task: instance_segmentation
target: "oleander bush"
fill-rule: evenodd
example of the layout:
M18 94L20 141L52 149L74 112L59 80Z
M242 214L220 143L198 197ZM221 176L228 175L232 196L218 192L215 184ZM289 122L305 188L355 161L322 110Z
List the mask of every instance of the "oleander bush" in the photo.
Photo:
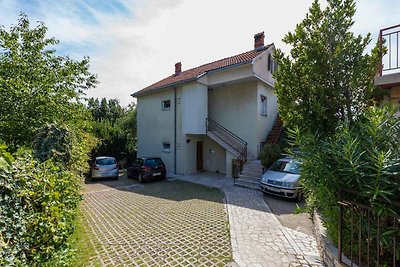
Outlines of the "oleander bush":
M350 199L353 201L372 206L382 218L386 215L400 215L392 203L400 201L400 145L398 141L400 136L400 119L395 115L399 110L399 106L387 105L383 107L369 107L359 120L350 125L343 122L338 126L335 135L324 137L320 135L303 133L299 129L289 131L290 138L296 141L291 144L299 147L301 152L296 155L302 162L301 175L301 182L308 195L308 204L312 209L317 208L322 212L325 225L330 236L336 241L338 240L339 206L339 188L346 188L359 193L363 197ZM381 236L381 244L383 248L390 247L391 242L390 238L395 233L399 239L400 235L382 223ZM344 213L344 227L350 227L350 214ZM349 239L350 229L344 229L345 239ZM357 251L357 246L344 248L344 249ZM400 255L400 250L397 250L398 260ZM372 222L372 228L376 229Z

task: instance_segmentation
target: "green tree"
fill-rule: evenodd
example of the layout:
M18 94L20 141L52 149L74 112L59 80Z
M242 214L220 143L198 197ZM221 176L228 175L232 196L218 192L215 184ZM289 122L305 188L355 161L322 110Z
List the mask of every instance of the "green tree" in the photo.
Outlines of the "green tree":
M326 9L322 10L318 0L315 0L304 20L296 26L295 31L288 33L282 41L292 46L290 55L285 55L279 48L274 56L280 68L275 74L276 81L275 85L279 106L279 112L284 122L290 126L297 126L312 132L319 131L325 135L333 132L338 122L343 120L351 122L361 114L372 98L373 88L373 78L377 71L378 66L379 52L377 47L369 54L364 52L371 39L369 34L364 38L360 35L356 35L350 31L354 22L353 17L356 11L354 0L328 0L328 5Z
M38 130L47 123L71 121L75 124L86 118L80 99L85 90L94 87L97 82L95 76L89 72L89 59L85 58L81 61L75 61L66 56L58 56L53 48L59 42L53 38L46 38L47 28L43 23L39 23L35 28L30 28L30 23L26 15L21 14L17 24L12 26L8 32L2 26L0 29L0 138L10 146L25 145L30 146Z
M93 154L97 156L104 155L114 156L118 159L128 158L131 159L135 158L136 154L136 109L134 103L127 108L122 107L117 99L111 99L107 100L106 98L100 99L90 98L88 100L87 107L92 114L95 121L93 123L93 134L101 140L101 144L94 150Z

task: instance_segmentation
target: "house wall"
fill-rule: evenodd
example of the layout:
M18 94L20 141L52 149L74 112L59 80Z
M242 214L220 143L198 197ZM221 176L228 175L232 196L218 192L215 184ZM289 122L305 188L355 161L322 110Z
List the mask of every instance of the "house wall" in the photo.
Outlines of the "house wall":
M274 81L272 72L268 70L268 55L271 54L271 57L276 49L273 46L269 48L269 49L262 53L257 57L253 60L253 73L262 78L273 85Z
M258 135L257 130L257 95L258 91L257 86L257 82L250 82L235 85L225 86L220 86L212 89L208 95L208 108L209 117L244 140L248 143L248 155L249 159L256 158L257 156Z
M204 137L203 158L203 166L205 170L212 172L226 173L226 163L225 165L226 159L226 150L207 136Z
M162 158L167 168L167 172L171 173L174 172L173 165L174 167L174 93L173 88L156 93L139 97L137 99L137 149L138 157L142 157L157 156ZM171 108L168 110L162 110L162 101L169 100L171 101ZM170 152L163 152L163 142L170 143L171 147Z
M181 100L182 108L182 129L184 134L206 134L206 126L205 122L208 114L207 86L203 85L199 83L190 83L182 87L182 96Z
M217 86L219 85L232 83L236 81L245 80L251 78L253 75L253 69L252 64L243 64L245 65L238 66L234 68L230 68L225 70L220 70L208 74L198 81L206 84L209 86Z
M270 132L277 117L277 110L278 108L277 97L274 92L274 89L268 85L262 82L258 82L257 85L258 96L257 105L258 112L257 113L257 138L258 142L257 149L257 158L260 154L260 143L266 141L269 132ZM267 106L267 115L261 115L261 108L262 104L261 99L261 95L266 96Z

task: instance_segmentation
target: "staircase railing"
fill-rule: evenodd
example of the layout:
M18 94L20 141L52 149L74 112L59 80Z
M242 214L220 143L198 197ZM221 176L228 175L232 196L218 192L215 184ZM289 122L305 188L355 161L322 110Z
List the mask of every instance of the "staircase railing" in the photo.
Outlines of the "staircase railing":
M244 163L247 162L247 142L242 139L221 125L213 120L207 117L206 122L206 128L207 132L211 132L235 150L239 155L234 161L233 173L233 177L236 179L240 172Z

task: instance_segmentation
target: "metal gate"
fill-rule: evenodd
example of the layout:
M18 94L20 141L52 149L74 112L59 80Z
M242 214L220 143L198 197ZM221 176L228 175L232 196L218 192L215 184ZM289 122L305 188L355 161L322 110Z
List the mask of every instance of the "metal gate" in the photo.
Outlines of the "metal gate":
M338 257L340 263L346 266L389 266L400 267L400 246L399 223L400 217L395 215L386 215L382 213L378 214L375 208L369 205L370 201L360 194L356 192L346 189L340 189L339 206L339 216ZM400 208L400 203L391 203L389 208L387 204L383 204L388 213L394 214ZM346 264L343 260L345 255L350 261L350 264Z

